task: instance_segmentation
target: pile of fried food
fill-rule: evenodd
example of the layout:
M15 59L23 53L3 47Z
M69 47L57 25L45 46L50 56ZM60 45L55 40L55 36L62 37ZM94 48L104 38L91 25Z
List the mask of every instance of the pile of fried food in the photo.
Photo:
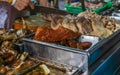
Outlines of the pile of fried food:
M0 73L3 75L12 75L16 74L22 70L24 70L24 69L29 67L34 64L36 64L32 61L28 60L27 61L28 53L25 52L21 54L17 54L19 53L13 49L13 45L9 42L8 41L4 41L2 44L1 48L0 49Z
M14 43L21 43L21 39L24 37L28 37L34 35L34 32L30 30L29 31L26 24L23 24L23 27L19 30L12 29L6 30L2 29L4 30L0 30L0 41L8 41L6 40L11 41Z
M85 7L86 7L90 9L94 9L102 7L104 3L100 3L102 2L97 3L85 1ZM69 4L74 7L81 7L82 6L80 2L76 2Z
M0 75L15 75L24 70L27 69L32 66L36 64L37 62L34 61L28 58L31 56L26 52L20 53L15 50L14 51L13 44L12 43L8 41L4 41L1 46L0 49ZM50 71L46 65L42 64L41 65L40 63L39 68L40 69L37 73L35 72L34 71L29 73L29 75L47 75L51 72ZM27 75L26 73L25 75Z
M120 24L115 21L115 20L105 16L98 15L90 10L89 10L87 11L86 11L77 15L77 16L70 15L66 15L65 17L58 16L54 17L51 23L51 27L43 27L43 26L38 28L34 37L35 40L46 42L54 43L59 44L64 46L68 46L74 48L76 48L84 50L89 48L92 44L92 43L87 41L85 42L80 42L78 41L78 37L80 37L82 35L86 35L100 37L106 38L110 36L112 34L119 29L120 29Z

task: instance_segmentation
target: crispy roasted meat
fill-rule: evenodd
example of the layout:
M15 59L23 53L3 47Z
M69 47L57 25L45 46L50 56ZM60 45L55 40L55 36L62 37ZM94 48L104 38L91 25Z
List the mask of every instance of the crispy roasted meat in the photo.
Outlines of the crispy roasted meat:
M90 42L82 42L81 45L84 50L90 48L90 46L93 44Z
M73 40L69 40L68 43L69 46L73 48L77 48L77 42Z
M36 33L34 39L40 41L54 43L59 44L65 46L72 47L73 48L77 48L83 50L87 49L93 44L89 42L82 42L84 43L77 41L79 40L76 40L78 36L79 38L80 34L81 33L76 33L71 30L68 29L61 26L59 27L57 28L59 29L54 30L50 28L46 27L40 27L38 28Z
M78 49L83 49L83 48L80 42L77 42L76 44Z
M110 36L111 34L119 29L120 29L120 23L118 23L113 19L109 17L105 16L102 16L95 13L90 10L88 10L86 11L81 13L76 16L72 15L67 15L63 18L62 16L62 18L58 16L56 18L55 16L51 23L51 27L54 31L55 30L57 29L61 26L68 29L73 31L74 32L80 33L84 35L90 35L95 36L102 37L106 38Z
M78 17L78 21L76 21L76 24L78 28L79 32L81 32L81 34L91 34L89 33L93 31L92 25L92 21L91 23L90 19L86 19L85 17Z
M57 43L58 44L65 46L68 46L68 44L67 40L63 40Z
M34 38L35 40L47 42L53 42L51 43L59 41L73 38L81 36L80 35L80 33L76 33L71 30L68 29L60 26L58 29L54 30L50 28L46 27L42 26L44 27L40 27L38 28Z
M80 50L85 50L89 48L91 48L89 47L93 44L90 42L81 42L73 40L69 40L68 42L68 46L73 48L82 49Z
M63 18L60 16L54 16L51 21L51 28L55 30L56 29L60 26L62 25Z

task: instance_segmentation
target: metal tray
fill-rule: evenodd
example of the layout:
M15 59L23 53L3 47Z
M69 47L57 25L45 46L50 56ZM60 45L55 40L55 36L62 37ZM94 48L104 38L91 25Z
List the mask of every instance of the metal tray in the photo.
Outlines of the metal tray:
M71 75L75 73L73 72L79 71L83 72L82 73L86 71L87 71L88 63L87 65L88 59L87 61L88 57L88 56L86 52L78 51L73 48L71 50L71 48L59 45L46 43L45 42L41 42L33 40L28 39L24 39L24 47L25 45L24 49L31 54L35 55L40 58L43 58L49 61L50 60L54 62L57 62L59 64L63 64L64 66L68 65L73 67L77 67L74 69L69 74ZM76 75L79 73L75 74ZM31 42L32 41L34 42Z
M63 46L51 43L42 42L33 40L32 39L24 38L23 40L25 48L25 50L29 50L27 51L39 57L45 58L51 60L58 62L62 64L64 64L71 65L75 67L79 67L79 71L84 72L84 73L88 71L88 66L92 65L93 63L94 65L94 62L108 51L109 51L109 49L117 43L120 39L119 36L120 38L120 30L118 30L109 37L105 39L102 40L87 50L81 50L73 48Z
M26 73L33 72L31 71L35 70L35 67L36 69L39 65L43 64L47 65L47 66L50 70L51 71L50 75L69 75L73 74L74 71L78 70L78 66L77 68L75 67L73 67L69 65L60 64L59 62L54 62L50 60L48 60L41 58L34 57L30 57L31 61L32 60L37 62L39 62L29 68L18 73L15 75L27 75L25 74L29 75Z

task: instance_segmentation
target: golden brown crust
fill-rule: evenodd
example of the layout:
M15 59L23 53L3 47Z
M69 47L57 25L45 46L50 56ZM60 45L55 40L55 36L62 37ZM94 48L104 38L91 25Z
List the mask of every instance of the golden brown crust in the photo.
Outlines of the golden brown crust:
M80 33L76 33L71 30L68 29L60 26L58 29L54 30L48 27L42 26L38 28L34 38L35 40L47 42L55 42L59 41L73 38L81 36L80 35Z
M19 30L23 28L23 25L18 23L14 23L14 29L15 29ZM28 30L33 30L35 33L36 31L38 27L39 26L29 25L28 26Z

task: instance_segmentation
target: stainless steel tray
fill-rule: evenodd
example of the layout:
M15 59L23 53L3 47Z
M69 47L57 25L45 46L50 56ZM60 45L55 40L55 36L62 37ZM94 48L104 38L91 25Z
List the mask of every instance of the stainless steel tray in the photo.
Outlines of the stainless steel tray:
M40 66L39 65L45 64L49 69L50 70L50 74L49 75L70 75L73 74L74 70L77 70L78 68L76 68L69 65L63 65L57 62L54 62L50 60L47 60L42 58L38 58L33 56L32 57L29 57L31 60L35 62L38 62L32 66L18 73L16 75L29 75L28 73L33 71ZM31 75L31 74L30 75Z
M82 53L82 51L78 51L73 48L72 50L71 48L59 45L46 43L44 42L40 42L33 40L28 39L24 39L24 44L25 48L24 49L31 54L33 54L37 56L38 57L43 58L49 61L50 60L54 62L57 62L59 64L63 64L64 66L68 65L73 67L77 67L74 69L72 70L74 71L70 71L72 72L68 74L72 75L74 72L78 71L80 71L84 72L88 70L88 63L87 65L88 59L87 61L88 57L87 53L83 51Z
M81 50L73 48L63 46L55 44L43 42L37 41L30 39L24 38L23 40L25 48L25 50L29 50L27 51L29 52L36 55L36 56L44 58L50 60L58 62L62 64L72 65L74 67L80 67L79 70L80 71L84 72L84 73L88 71L88 66L92 65L94 62L108 51L109 51L109 49L117 43L120 39L119 36L120 38L120 30L119 30L113 34L109 37L105 39L102 40L96 44L92 47L87 50Z

